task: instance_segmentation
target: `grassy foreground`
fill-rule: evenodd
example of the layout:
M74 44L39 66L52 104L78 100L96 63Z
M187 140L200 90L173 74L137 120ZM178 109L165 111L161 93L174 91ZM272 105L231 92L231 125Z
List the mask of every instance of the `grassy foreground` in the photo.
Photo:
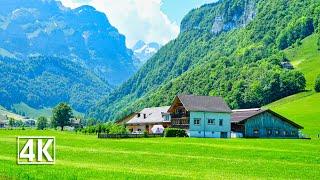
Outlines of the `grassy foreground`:
M310 140L253 139L205 139L183 138L160 138L138 139L99 139L95 136L83 135L73 133L52 131L18 130L0 130L0 179L99 179L108 179L112 178L121 179L211 179L288 179L320 179L320 140L316 139ZM48 135L56 137L57 151L57 160L55 165L16 165L16 135Z

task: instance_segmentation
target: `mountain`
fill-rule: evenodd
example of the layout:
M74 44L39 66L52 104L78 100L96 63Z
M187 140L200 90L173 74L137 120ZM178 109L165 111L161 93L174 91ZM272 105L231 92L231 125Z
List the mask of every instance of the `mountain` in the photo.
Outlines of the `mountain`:
M161 47L161 45L155 42L147 43L143 42L145 41L140 40L134 45L132 49L137 60L136 62L136 66L139 67L140 67L148 61Z
M96 75L110 84L117 85L123 82L133 74L136 70L133 64L133 52L125 47L125 37L119 33L117 29L110 24L105 14L98 11L94 8L90 6L84 6L74 9L70 9L63 6L60 2L52 0L10 0L10 1L0 1L0 44L1 52L19 58L24 58L35 55L52 56L69 59L83 65L92 70Z
M54 0L12 0L8 1L0 1L0 104L9 109L15 104L24 103L32 108L38 109L51 107L62 101L70 103L77 111L84 112L95 103L96 100L101 98L111 91L112 88L128 79L136 70L133 61L133 52L126 47L125 42L125 37L119 33L117 29L110 24L105 14L97 11L95 8L88 6L82 6L75 9L71 9L64 7L61 3Z
M304 1L300 0L296 1L281 0L277 1L269 0L222 0L215 3L205 5L190 12L186 15L181 24L181 32L177 38L161 48L142 68L125 83L111 93L103 100L90 110L89 115L105 120L113 120L145 107L169 105L176 94L214 95L223 97L232 108L244 108L259 107L287 96L303 91L306 86L306 80L302 73L297 70L289 70L282 67L281 62L288 61L282 50L299 43L302 39L315 33L319 29L320 2L316 0Z

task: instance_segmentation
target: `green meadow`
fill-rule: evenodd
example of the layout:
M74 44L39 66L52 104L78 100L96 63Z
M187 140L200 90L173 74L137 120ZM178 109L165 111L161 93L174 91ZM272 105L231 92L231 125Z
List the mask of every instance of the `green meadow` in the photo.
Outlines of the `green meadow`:
M257 139L213 139L179 138L156 138L134 139L99 139L95 136L78 134L67 132L62 132L50 130L46 131L26 130L0 130L0 145L1 149L0 160L0 179L108 179L112 178L121 179L214 179L319 179L320 175L320 140L316 139L311 140ZM55 165L17 165L16 160L17 153L16 144L16 136L39 135L56 136L56 156L57 160Z

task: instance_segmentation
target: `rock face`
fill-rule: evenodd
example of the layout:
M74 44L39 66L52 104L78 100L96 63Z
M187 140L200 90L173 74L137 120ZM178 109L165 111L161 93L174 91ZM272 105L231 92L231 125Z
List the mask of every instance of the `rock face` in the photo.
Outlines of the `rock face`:
M206 17L201 14L197 14L196 9L192 11L194 12L187 15L183 20L181 24L181 31L183 32L194 29L198 31L201 30L210 31L213 35L217 35L222 32L226 32L239 27L244 27L250 22L251 22L256 15L256 4L257 0L246 0L239 2L239 4L231 6L231 4L227 3L224 4L220 3L215 3L202 6L203 11L206 11ZM230 11L224 11L224 9L228 9ZM189 16L193 15L193 17Z
M136 67L140 67L152 57L161 47L161 45L155 42L148 43L144 43L146 42L140 40L140 41L137 42L132 49L134 53L135 59L136 57L136 64L135 62Z
M0 47L2 51L13 55L17 58L22 58L40 55L53 56L70 59L71 61L79 63L93 70L95 74L112 85L116 85L121 83L134 73L136 69L133 63L133 52L125 47L125 37L119 33L117 29L110 24L105 14L97 11L92 7L88 6L84 6L74 9L70 9L65 7L59 2L52 0L10 0L10 1L0 1Z

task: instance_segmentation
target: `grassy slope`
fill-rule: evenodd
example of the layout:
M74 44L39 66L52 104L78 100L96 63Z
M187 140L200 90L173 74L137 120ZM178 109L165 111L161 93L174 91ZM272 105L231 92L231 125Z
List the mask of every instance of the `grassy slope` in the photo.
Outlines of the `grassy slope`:
M36 109L31 107L24 103L19 103L21 104L14 104L13 107L14 108L16 112L22 112L27 116L35 119L41 116L43 116L48 117L48 118L52 116L52 108L48 108ZM84 114L76 111L73 111L74 115L79 116L84 116Z
M113 178L122 179L199 179L255 179L259 178L304 179L316 179L320 177L320 140L314 140L242 139L163 138L131 139L112 140L104 139L99 139L95 136L83 135L76 135L72 133L52 131L34 131L0 130L0 145L1 149L0 160L0 178L8 179L13 177L19 179L35 178L44 179L96 179L100 178L107 179ZM16 164L16 135L47 135L56 137L57 151L57 160L55 165L49 166L32 166L24 165L20 166Z
M10 118L17 119L15 120L19 120L23 119L23 116L21 116L17 114L11 112L6 109L0 105L0 114L5 115L6 115Z
M301 93L282 99L271 104L266 106L282 114L291 119L304 126L305 128L303 132L308 135L312 137L316 137L320 132L320 93L315 93L313 90L315 79L318 74L320 74L320 51L317 51L316 40L315 34L303 40L301 45L299 47L287 49L285 53L295 67L297 69L304 73L307 81L307 88L308 92Z

